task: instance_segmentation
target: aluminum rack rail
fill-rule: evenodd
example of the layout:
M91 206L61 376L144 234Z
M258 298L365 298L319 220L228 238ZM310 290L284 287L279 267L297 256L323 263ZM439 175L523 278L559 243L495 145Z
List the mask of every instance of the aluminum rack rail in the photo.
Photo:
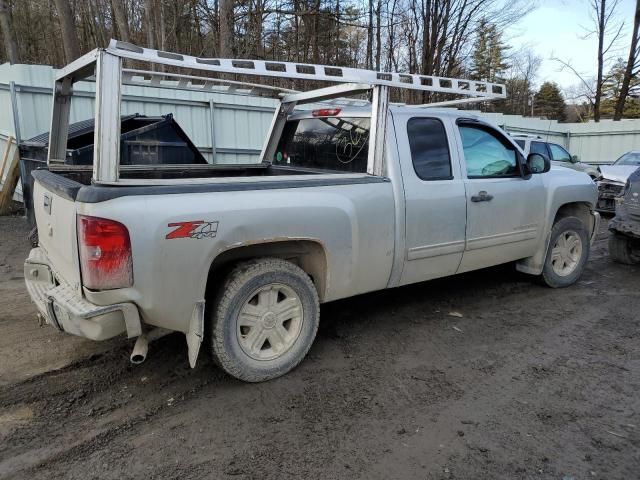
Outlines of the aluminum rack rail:
M413 74L389 72L378 72L364 69L277 61L227 59L217 58L203 58L151 49L116 40L111 40L106 52L119 57L171 66L219 73L261 76L301 80L311 80L338 83L362 83L407 89L477 97L487 99L506 98L506 89L504 85L489 82Z

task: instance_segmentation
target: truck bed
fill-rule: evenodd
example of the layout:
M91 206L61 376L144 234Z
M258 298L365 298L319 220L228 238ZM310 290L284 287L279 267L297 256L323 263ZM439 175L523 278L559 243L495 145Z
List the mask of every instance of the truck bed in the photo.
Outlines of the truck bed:
M293 175L312 175L334 173L329 171L297 167L275 166L264 163L257 164L175 165L132 165L120 167L120 178L127 179L168 179L191 178L222 178ZM92 166L68 165L56 165L49 167L50 171L75 181L83 185L91 185Z

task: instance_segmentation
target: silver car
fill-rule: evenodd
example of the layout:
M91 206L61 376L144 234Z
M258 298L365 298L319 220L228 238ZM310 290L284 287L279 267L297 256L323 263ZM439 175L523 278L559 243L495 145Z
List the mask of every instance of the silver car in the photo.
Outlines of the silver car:
M563 147L555 143L547 142L543 140L539 136L527 135L517 135L512 138L523 150L526 156L530 153L538 153L543 154L549 158L553 165L565 167L578 171L586 173L595 181L599 176L599 172L595 166L580 162L578 156L572 155Z

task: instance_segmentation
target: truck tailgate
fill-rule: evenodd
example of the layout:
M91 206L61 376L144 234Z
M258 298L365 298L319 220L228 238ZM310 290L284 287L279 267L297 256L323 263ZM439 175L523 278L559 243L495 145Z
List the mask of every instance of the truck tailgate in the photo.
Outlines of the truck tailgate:
M33 195L34 210L38 232L39 245L45 252L52 270L58 281L67 284L76 290L80 290L81 286L80 272L77 249L76 224L76 206L73 195L68 194L74 186L76 191L81 185L71 180L50 172L37 172L46 174L34 175L35 179Z

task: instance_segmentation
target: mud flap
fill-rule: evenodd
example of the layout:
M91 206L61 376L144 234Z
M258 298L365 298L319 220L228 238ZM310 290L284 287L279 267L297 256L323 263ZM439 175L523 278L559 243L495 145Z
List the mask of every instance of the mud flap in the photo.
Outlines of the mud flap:
M195 304L189 326L189 330L186 334L186 338L188 347L188 355L191 368L195 368L199 350L203 339L204 323L205 301L200 301Z

